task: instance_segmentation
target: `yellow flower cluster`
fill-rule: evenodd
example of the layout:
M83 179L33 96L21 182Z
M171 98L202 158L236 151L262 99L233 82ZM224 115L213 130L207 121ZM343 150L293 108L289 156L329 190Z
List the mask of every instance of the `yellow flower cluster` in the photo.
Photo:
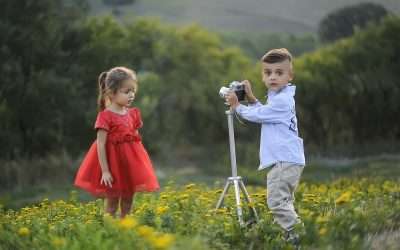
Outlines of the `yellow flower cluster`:
M102 199L87 203L79 203L75 201L50 201L46 199L38 204L20 209L16 211L0 209L0 241L15 249L56 249L73 247L79 249L96 249L103 250L111 248L120 249L211 249L232 249L243 243L240 247L244 248L257 237L260 244L277 244L270 247L282 248L278 240L280 230L279 226L273 223L273 216L266 203L266 191L264 187L247 187L252 200L250 203L242 202L243 217L246 221L252 216L250 208L256 208L261 221L248 231L241 228L238 224L235 198L231 191L225 198L223 207L216 209L216 204L222 190L210 188L204 185L191 183L181 187L170 185L163 188L160 194L142 194L136 196L133 213L120 220L104 214ZM395 214L400 214L400 183L393 181L364 179L357 180L342 179L329 183L320 183L316 184L302 183L296 193L295 207L305 225L307 242L313 242L313 247L322 247L340 242L354 246L369 233L373 233L386 228L400 230ZM347 234L350 229L356 238L349 237L337 238ZM368 218L374 215L374 223L370 224ZM265 238L259 239L259 235L265 235ZM94 240L84 240L89 237Z

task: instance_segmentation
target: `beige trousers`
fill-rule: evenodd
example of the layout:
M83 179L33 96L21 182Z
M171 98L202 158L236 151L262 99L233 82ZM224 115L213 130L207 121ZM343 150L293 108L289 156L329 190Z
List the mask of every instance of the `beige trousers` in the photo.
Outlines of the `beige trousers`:
M273 215L275 222L279 224L284 230L288 231L292 230L295 225L301 221L294 208L294 202L295 200L294 193L298 185L304 166L299 165L287 162L279 162L272 166L267 175L267 204Z

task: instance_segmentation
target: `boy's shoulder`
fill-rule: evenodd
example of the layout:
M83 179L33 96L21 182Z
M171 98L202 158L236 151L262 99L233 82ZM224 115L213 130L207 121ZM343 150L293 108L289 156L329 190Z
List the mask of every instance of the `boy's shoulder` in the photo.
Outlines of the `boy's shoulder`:
M290 91L283 90L279 92L272 98L272 100L278 102L289 102L293 100L294 100L294 94Z
M288 84L279 91L276 96L278 98L286 99L287 100L294 99L295 94L296 90L296 86L292 84Z
M273 98L269 99L269 101L273 106L283 108L287 107L289 108L293 106L295 102L294 97L294 89L290 89L291 85L288 85L285 87L273 96Z

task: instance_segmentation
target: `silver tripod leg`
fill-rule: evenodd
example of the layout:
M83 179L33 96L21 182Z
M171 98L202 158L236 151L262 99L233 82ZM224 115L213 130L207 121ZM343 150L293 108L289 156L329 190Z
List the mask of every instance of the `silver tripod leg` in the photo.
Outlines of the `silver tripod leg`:
M234 178L233 180L235 193L236 207L239 223L242 227L244 224L243 217L243 213L241 204L240 195L239 185L239 181L237 177L232 177Z
M245 224L243 218L243 212L241 203L240 190L244 193L245 198L247 202L251 204L251 200L249 195L245 187L241 177L237 175L236 154L235 149L235 145L233 124L233 120L232 116L234 111L229 110L225 112L227 116L228 124L229 136L230 158L231 164L232 176L228 178L223 191L216 205L216 209L219 209L222 205L225 197L231 184L233 184L234 188L235 195L236 209L239 222L240 226L244 226ZM254 206L250 206L256 221L258 222L258 216Z
M244 195L245 199L247 203L252 204L251 198L250 197L240 176L235 176L237 177L229 177L226 183L223 191L217 203L216 208L217 209L221 208L222 207L225 196L226 196L230 186L233 184L234 187L235 197L236 210L240 226L244 226L245 224L243 218L243 213L240 194L240 191L242 191ZM254 217L255 221L258 222L259 218L256 210L254 206L250 206L250 208Z
M221 194L221 195L216 206L216 209L220 208L222 206L224 199L225 196L229 188L231 183L230 182L228 178L228 181L227 181L223 191Z
M240 185L240 187L245 196L245 198L249 204L252 204L252 201L245 187L245 186L241 179L239 183ZM251 205L250 207L257 222L259 221L259 218L256 210L254 206L255 205Z

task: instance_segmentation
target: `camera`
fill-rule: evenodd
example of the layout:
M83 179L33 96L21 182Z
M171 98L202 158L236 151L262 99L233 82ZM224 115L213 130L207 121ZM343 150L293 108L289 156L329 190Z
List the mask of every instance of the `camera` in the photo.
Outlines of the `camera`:
M242 83L238 81L234 81L229 84L229 87L221 87L219 94L221 98L225 98L228 92L230 91L234 91L237 97L239 102L244 100L245 98L246 93L245 92L245 85Z

